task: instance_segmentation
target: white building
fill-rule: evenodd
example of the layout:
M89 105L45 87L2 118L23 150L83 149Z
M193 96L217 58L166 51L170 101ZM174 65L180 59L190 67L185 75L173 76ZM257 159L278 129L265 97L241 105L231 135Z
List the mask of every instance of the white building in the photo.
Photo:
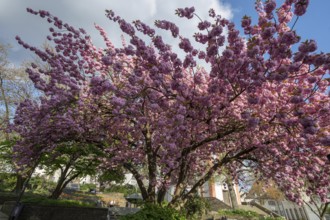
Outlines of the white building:
M304 204L300 206L293 202L289 201L285 199L281 201L278 201L270 198L266 196L262 196L255 199L252 199L248 197L246 201L250 202L251 203L252 201L257 203L270 210L282 216L287 220L320 220L320 219L311 209L311 208L315 211L318 209L314 206L309 207L308 205ZM330 215L326 215L324 219L325 220L330 220Z
M215 180L213 179L207 182L200 188L199 193L201 197L205 198L212 197L217 199L223 202L229 206L232 206L232 202L229 193L229 189L226 183L224 178L218 178ZM241 200L239 190L237 185L233 183L233 188L235 192L237 204L241 206ZM165 200L170 201L171 201L173 193L174 193L174 186L169 188L171 189L166 193ZM186 189L189 190L189 189L190 188Z

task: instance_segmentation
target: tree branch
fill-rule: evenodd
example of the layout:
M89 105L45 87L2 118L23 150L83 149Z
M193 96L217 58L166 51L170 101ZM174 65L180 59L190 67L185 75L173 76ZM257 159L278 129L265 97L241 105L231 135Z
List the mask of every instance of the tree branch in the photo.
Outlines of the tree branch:
M142 180L142 178L138 171L130 164L128 163L124 163L123 165L125 169L126 169L130 172L131 172L134 177L136 180L139 187L141 191L142 196L144 200L147 198L147 191Z

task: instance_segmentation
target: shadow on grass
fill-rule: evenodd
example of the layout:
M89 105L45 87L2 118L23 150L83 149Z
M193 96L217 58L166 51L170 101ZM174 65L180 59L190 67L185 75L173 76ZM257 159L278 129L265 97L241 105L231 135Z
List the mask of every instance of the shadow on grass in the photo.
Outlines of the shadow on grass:
M79 192L63 193L60 198L56 200L47 198L48 197L44 195L36 194L30 192L26 192L23 196L23 197L21 201L26 204L45 205L59 206L80 207L96 207L99 198L97 195L88 193ZM0 202L1 200L8 201L14 201L17 199L17 195L15 193L9 192L0 192Z

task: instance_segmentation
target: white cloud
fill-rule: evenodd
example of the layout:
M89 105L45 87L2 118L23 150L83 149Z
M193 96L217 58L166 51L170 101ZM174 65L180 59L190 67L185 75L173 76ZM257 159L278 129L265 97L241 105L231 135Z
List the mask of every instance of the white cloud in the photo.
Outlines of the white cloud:
M34 16L26 12L27 7L37 10L41 9L49 11L63 20L76 27L83 27L91 36L96 45L101 46L102 41L94 27L94 23L103 27L108 33L110 38L115 44L119 46L121 41L120 38L121 32L117 26L105 17L105 9L112 9L118 15L130 21L138 19L152 26L155 20L160 19L164 19L172 21L179 24L181 34L184 35L192 36L196 30L196 26L199 21L195 18L191 20L178 18L175 14L175 9L181 7L194 6L199 16L203 19L208 18L208 9L213 8L224 17L228 18L232 18L232 11L229 5L224 5L220 0L92 0L28 0L24 1L18 0L0 0L0 40L11 43L14 47L12 59L17 61L26 56L26 52L16 44L14 38L17 34L28 43L38 46L44 42L47 35L49 25L46 20L42 19L38 16ZM163 36L169 45L174 43L169 34Z

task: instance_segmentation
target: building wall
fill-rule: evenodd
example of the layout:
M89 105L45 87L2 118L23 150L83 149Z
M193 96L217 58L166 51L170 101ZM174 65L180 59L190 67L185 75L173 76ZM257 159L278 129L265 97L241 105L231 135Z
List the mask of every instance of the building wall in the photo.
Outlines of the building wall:
M308 206L304 205L303 206L299 206L296 204L287 200L282 201L278 202L274 200L267 199L266 201L265 199L262 205L266 208L279 214L283 216L288 220L319 220L319 219L315 213L311 211L311 210ZM254 201L258 202L257 200Z
M210 192L210 187L209 182L206 182L201 188L201 196L204 197L211 197Z
M215 192L216 196L215 197L220 200L222 201L224 200L223 193L223 184L220 182L215 182Z
M286 214L286 218L292 220L290 219L295 220L301 218L301 219L312 220L319 220L316 215L311 215L310 210L304 206L299 206L292 202L285 200L282 202L282 206L284 207ZM298 216L300 218L297 218L297 214Z
M238 205L241 205L242 203L240 195L239 188L237 184L234 184L234 187L237 200Z
M225 187L226 183L220 180L212 180L207 182L200 188L199 193L202 197L214 197L228 204L229 205L231 205L230 201L227 200L229 199L224 198L228 191L228 187ZM165 198L166 201L171 201L173 193L174 193L174 186L171 186L167 192ZM238 187L235 183L234 187L237 200L238 204L241 205L241 201Z
M229 196L228 187L227 187L225 182L220 180L222 179L220 178L216 179L218 180L214 180L214 179L209 181L203 185L203 192L202 196L205 197L214 197L222 201L231 206L231 202ZM235 183L233 187L235 191L237 203L241 206L241 202L239 190L238 186Z
M311 208L306 205L304 205L305 207L306 212L310 220L319 220L319 219L315 213L311 210ZM311 205L311 206L313 210L317 210L317 208L315 206Z

